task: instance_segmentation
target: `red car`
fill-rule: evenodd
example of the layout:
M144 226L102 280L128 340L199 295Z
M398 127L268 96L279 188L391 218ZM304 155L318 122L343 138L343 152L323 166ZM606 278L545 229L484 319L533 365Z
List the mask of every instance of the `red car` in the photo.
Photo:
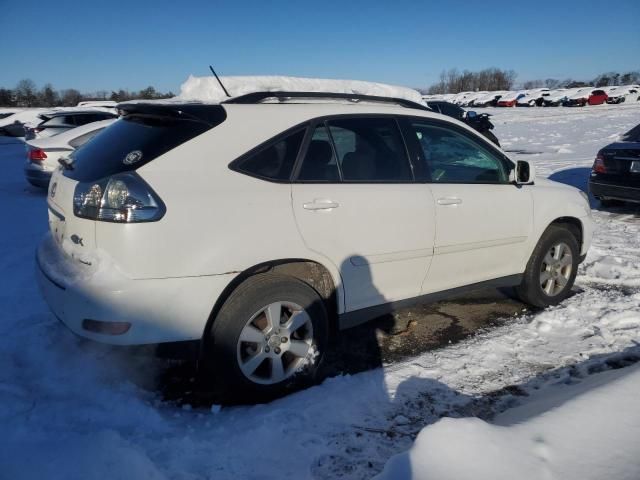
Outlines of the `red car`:
M594 90L590 95L587 101L589 105L599 105L607 102L608 97L607 93L603 90Z

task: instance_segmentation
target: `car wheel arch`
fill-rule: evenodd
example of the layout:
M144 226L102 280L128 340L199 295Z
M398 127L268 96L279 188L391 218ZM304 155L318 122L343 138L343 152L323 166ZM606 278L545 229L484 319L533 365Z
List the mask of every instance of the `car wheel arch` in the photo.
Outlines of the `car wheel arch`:
M329 318L330 335L338 330L338 316L340 312L339 306L342 299L339 290L342 283L339 279L334 278L329 268L319 262L306 259L293 258L267 261L248 268L238 273L223 290L216 300L210 313L201 339L205 339L213 324L218 313L228 298L240 285L253 276L268 272L275 273L299 279L314 289L324 301Z
M583 234L584 228L582 223L580 219L576 217L568 216L559 217L550 222L541 233L540 236L551 227L553 226L566 228L568 230L572 233L576 240L580 249L582 249L583 243Z

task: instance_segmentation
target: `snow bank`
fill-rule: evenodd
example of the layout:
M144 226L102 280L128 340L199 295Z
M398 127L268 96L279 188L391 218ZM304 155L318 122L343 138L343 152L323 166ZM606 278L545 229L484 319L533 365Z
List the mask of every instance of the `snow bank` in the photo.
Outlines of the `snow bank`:
M508 413L509 422L516 422L540 410L548 411L525 421L507 426L491 425L477 418L454 419L446 418L424 429L409 452L393 457L387 464L379 479L496 480L539 480L544 479L583 480L611 478L618 480L637 480L640 476L640 412L637 401L640 391L640 365L625 370L598 374L575 387L566 387L562 395L556 395L553 404L545 397ZM575 394L575 388L580 395L570 398Z
M219 78L231 96L235 97L255 92L270 91L311 92L324 92L367 95L390 97L405 99L418 103L422 103L422 98L419 92L410 88L366 81L321 79L281 76L228 76ZM214 77L199 77L191 76L181 85L181 92L176 98L185 101L221 102L228 98Z

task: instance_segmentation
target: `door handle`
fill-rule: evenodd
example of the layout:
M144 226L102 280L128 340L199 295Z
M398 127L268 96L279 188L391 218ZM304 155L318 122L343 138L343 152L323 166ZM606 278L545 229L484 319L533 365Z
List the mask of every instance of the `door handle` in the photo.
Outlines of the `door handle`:
M316 199L312 202L304 203L303 208L307 210L330 210L339 207L338 203L327 200L322 200Z
M451 205L457 205L462 203L462 199L461 199L457 197L445 197L437 199L437 204L446 206Z

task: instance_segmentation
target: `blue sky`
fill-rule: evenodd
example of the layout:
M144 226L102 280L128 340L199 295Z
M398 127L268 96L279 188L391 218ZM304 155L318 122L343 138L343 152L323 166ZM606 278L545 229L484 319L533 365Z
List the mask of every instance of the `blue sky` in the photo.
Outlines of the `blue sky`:
M53 1L0 0L0 86L13 87L20 78L31 78L39 86L49 81L57 88L76 88L83 91L142 88L149 85L176 92L189 74L207 75L210 62L222 75L277 74L370 80L420 87L433 83L444 68L477 69L493 66L517 71L519 81L550 77L588 79L604 71L640 70L640 1L618 0L614 2L565 0L528 2L500 1L354 1L290 2L249 0L229 2L205 1Z

